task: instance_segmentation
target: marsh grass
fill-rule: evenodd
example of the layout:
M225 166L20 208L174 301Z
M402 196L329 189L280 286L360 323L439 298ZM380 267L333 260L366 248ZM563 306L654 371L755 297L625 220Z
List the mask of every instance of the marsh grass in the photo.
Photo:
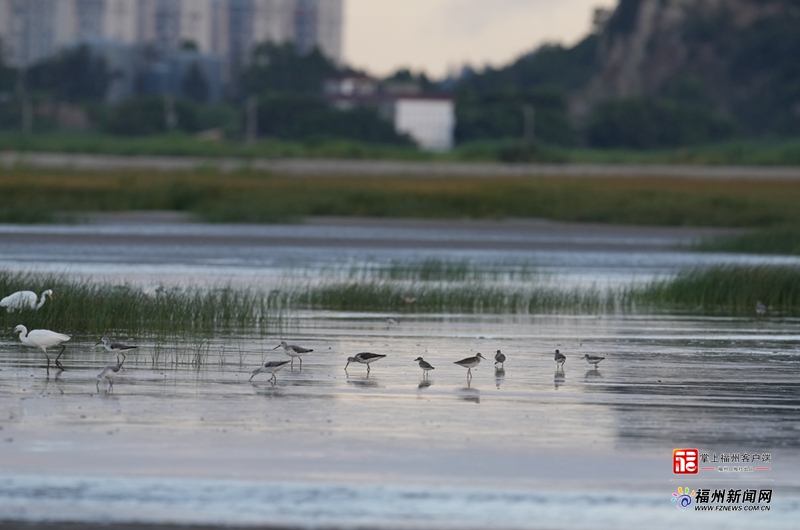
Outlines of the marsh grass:
M187 212L202 220L213 222L249 222L260 223L294 221L310 216L329 216L454 219L473 218L542 218L562 221L630 224L744 227L767 227L785 224L800 225L800 186L789 180L729 180L723 186L715 179L602 177L503 177L309 176L302 177L243 171L226 175L205 171L187 172L99 171L90 173L40 170L0 170L0 193L6 205L0 215L5 222L40 222L57 220L57 216L95 211L167 210Z
M39 293L46 289L54 290L54 301L49 301L38 311L0 312L0 320L6 330L22 322L30 329L42 328L71 333L104 335L123 330L131 334L170 335L187 332L202 333L220 329L235 329L265 332L280 326L282 314L275 298L266 293L228 287L204 289L167 289L154 296L147 296L142 289L129 285L102 284L71 280L62 275L16 274L0 270L0 293L8 294L20 290L32 290Z
M212 357L210 337L221 334L231 337L237 332L270 334L279 333L293 310L321 310L412 314L441 314L474 313L499 314L564 313L579 314L628 313L672 313L754 315L756 302L761 300L774 314L793 315L800 313L800 268L781 266L723 266L686 271L669 278L614 288L580 287L566 289L534 276L527 280L494 281L495 268L488 274L467 264L425 264L387 267L368 273L365 267L354 280L333 277L312 283L289 282L280 288L266 290L223 288L169 289L154 297L147 297L141 290L128 285L95 284L51 275L17 274L0 271L0 294L27 288L40 292L51 287L56 297L39 311L0 312L0 321L6 331L23 322L29 329L40 328L100 337L120 333L152 338L156 345L147 353L152 365L208 365ZM240 344L230 340L236 346L220 347L217 363L226 364L231 354L241 367L249 354Z
M782 225L735 235L715 237L704 240L690 247L694 250L710 252L725 252L759 254L794 255L800 255L800 225Z
M800 268L784 266L718 266L681 272L675 277L654 282L641 288L628 290L625 296L628 304L636 304L644 309L649 308L685 311L706 314L737 314L754 315L757 302L761 301L774 312L792 315L800 313Z

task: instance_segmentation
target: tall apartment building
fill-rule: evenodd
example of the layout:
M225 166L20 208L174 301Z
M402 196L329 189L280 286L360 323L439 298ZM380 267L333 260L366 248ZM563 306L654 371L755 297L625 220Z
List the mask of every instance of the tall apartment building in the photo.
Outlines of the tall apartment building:
M253 45L266 41L278 43L293 41L302 53L317 47L327 56L337 62L341 62L342 20L342 0L0 0L0 37L6 62L15 66L29 64L55 53L62 47L75 43L104 40L119 43L152 45L161 50L174 52L187 40L195 43L200 52L215 54L224 60L234 63L247 62Z

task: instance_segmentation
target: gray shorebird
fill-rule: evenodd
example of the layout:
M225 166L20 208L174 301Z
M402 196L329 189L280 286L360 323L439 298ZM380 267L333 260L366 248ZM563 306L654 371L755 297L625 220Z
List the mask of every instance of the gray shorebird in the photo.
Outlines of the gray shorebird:
M112 353L121 353L130 351L137 348L137 346L132 346L128 345L118 342L113 342L105 335L96 345L102 344L105 350Z
M421 357L418 357L414 360L419 362L419 366L423 371L423 377L427 376L429 371L435 369L431 364L426 361Z
M585 353L584 357L587 362L594 365L596 370L598 366L598 365L601 361L605 359L605 357L597 356L591 356Z
M762 316L766 314L768 309L766 305L764 304L759 300L756 304L756 311L757 315Z
M300 364L300 369L302 369L302 360L301 356L307 353L313 352L313 349L308 349L300 347L301 346L287 344L285 341L281 341L281 343L272 350L282 347L285 353L291 357L291 363L290 367L294 368L293 367L293 361L296 356L299 360Z
M467 377L469 379L472 377L471 372L471 368L476 366L480 363L481 359L485 360L481 353L477 353L477 355L473 357L469 357L453 363L468 368Z
M500 351L502 350L497 350L495 356L495 365L499 364L503 367L504 367L504 363L506 359L506 356Z
M367 373L371 372L369 364L387 356L383 354L377 354L369 352L361 352L352 357L348 357L346 366L344 368L346 372L350 363L359 363L367 365Z
M290 361L269 361L271 362L266 362L260 367L252 372L249 381L251 381L256 374L263 373L270 373L271 375L270 379L267 381L271 381L273 385L277 382L277 379L275 373L285 367L285 365L290 363Z
M562 368L566 360L566 358L563 354L562 355L558 349L555 350L554 359L557 364L557 369L560 365Z
M55 364L61 371L65 371L59 360L64 351L66 346L61 343L70 341L70 336L48 330L31 330L29 333L27 329L24 325L17 325L11 334L19 333L19 338L22 343L27 346L42 349L47 359L47 372L49 375L50 359L46 352L48 348L56 347L62 345L62 349L54 360Z
M109 388L113 387L113 379L119 372L122 368L125 361L126 356L121 352L122 357L122 361L119 360L119 354L117 357L118 364L114 365L108 365L104 367L102 371L98 374L97 379L97 385L99 390L99 383L102 378L108 379L109 384Z

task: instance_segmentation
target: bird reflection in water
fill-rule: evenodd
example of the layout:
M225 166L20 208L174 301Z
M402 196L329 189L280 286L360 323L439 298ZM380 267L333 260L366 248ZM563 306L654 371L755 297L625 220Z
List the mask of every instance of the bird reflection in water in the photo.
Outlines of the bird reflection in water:
M378 380L370 378L368 373L365 377L361 378L355 378L347 377L347 383L355 386L361 388L374 388L378 386Z
M497 389L500 389L501 385L501 384L504 380L505 375L505 371L504 368L496 368L495 371L495 380Z
M594 380L598 380L602 377L602 373L597 369L592 369L587 371L585 375L585 379L588 381Z
M468 386L461 389L460 392L460 399L467 402L480 403L480 393L478 389L472 389L468 381Z
M557 390L561 386L565 384L565 374L563 369L556 369L554 376L554 389Z
M424 378L422 379L421 379L418 385L418 389L424 389L430 387L433 383L429 379L425 378Z

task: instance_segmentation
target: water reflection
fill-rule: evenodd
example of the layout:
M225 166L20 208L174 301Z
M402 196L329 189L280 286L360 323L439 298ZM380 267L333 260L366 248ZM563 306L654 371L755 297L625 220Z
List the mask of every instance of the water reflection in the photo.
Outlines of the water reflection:
M418 385L418 389L424 389L430 387L433 383L428 379L427 378L420 380L420 381Z
M468 386L463 388L459 390L459 396L461 400L468 402L476 403L480 403L480 391L477 389L473 389L470 387L470 383L468 383Z
M496 389L500 389L502 383L505 377L505 372L504 368L496 368L495 371L495 377Z
M369 373L362 379L350 378L348 375L347 383L355 386L361 388L374 388L378 387L378 380L369 378Z
M554 390L558 390L560 386L564 385L566 380L564 371L562 370L557 369L554 375Z
M586 372L585 377L586 382L595 382L600 380L603 376L599 369L595 368L596 369L591 369Z

